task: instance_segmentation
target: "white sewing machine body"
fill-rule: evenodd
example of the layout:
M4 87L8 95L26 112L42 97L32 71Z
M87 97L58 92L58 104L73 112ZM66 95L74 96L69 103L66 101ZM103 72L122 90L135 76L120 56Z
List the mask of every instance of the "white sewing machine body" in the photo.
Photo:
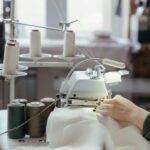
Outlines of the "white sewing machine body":
M92 100L97 99L100 97L107 97L108 95L108 94L105 83L104 78L96 78L96 72L92 72L94 73L92 75L88 75L86 71L74 71L72 75L68 81L64 81L66 82L64 85L64 91L60 91L63 92L65 94L67 94L68 90L72 88L72 92L71 92L69 97L83 99L88 99Z
M68 80L65 80L62 84L60 91L61 94L65 95L66 102L72 102L69 104L80 105L84 105L84 102L86 103L85 105L91 106L90 105L88 101L96 101L102 100L102 99L111 97L111 91L109 87L113 85L115 85L121 82L122 81L121 78L122 75L128 74L128 71L123 70L121 71L107 72L105 73L100 70L93 70L88 68L87 70L81 71L74 71ZM94 105L96 105L92 102L91 103L92 107Z

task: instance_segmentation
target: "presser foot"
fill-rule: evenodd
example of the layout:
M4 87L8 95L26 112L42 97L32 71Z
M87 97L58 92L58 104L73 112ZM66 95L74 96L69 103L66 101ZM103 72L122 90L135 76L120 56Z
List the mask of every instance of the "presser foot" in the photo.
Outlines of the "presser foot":
M68 104L66 105L71 106L76 106L89 107L98 108L96 107L100 106L101 102L101 100L94 99L92 100L78 99L69 99Z

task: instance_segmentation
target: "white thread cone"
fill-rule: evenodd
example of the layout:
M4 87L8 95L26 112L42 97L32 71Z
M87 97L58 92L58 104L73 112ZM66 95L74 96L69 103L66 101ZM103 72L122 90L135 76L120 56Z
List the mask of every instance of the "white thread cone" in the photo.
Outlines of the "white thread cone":
M14 42L16 45L16 68L18 68L19 57L20 51L20 47L19 42L18 42L15 40L10 40L7 42L11 41L9 42Z
M3 73L9 75L15 75L16 73L16 62L17 58L16 54L17 52L16 48L16 44L12 42L8 42L5 46L4 58L3 63Z
M75 35L74 31L65 31L64 36L64 40L63 55L65 57L74 57L75 53Z
M41 35L39 31L40 30L32 30L30 36L30 56L33 57L40 57L41 55L41 50L42 52L41 47Z

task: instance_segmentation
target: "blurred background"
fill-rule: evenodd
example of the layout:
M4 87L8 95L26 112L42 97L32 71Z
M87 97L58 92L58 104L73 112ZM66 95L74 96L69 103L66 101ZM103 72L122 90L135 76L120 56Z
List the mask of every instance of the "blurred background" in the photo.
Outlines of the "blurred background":
M150 58L149 60L150 52L150 4L149 0L74 0L37 0L15 0L15 13L14 11L15 18L22 22L32 24L46 26L59 27L59 21L66 21L68 22L77 19L79 21L73 24L70 29L75 31L76 37L76 46L77 52L83 53L88 57L92 57L109 58L126 63L127 68L130 72L129 77L124 77L122 83L112 88L113 95L120 94L130 99L142 107L149 109L150 101ZM64 68L60 67L54 68L40 68L30 68L28 71L28 76L16 79L15 90L15 98L24 98L30 101L36 101L44 97L54 97L59 90L61 83L66 76L70 68ZM62 53L63 43L63 33L59 32L42 29L40 29L42 40L42 51L53 54L58 54ZM11 0L0 0L0 61L3 62L3 58L5 42L9 38L10 30L9 25L3 23L3 19L10 18L11 4ZM15 38L19 41L21 53L27 53L29 49L29 41L30 31L34 28L15 24L14 33ZM0 109L5 109L9 101L9 84L0 76ZM56 60L48 60L52 62ZM89 67L88 63L85 67Z

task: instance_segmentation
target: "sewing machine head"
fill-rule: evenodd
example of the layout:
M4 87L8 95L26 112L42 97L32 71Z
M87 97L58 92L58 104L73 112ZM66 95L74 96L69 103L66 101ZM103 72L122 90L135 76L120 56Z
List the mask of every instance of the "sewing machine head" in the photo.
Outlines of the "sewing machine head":
M124 75L128 74L128 71L124 70L109 72L105 72L105 68L101 63L100 65L96 65L93 70L89 68L85 70L81 71L74 71L68 79L67 79L63 82L61 87L60 90L61 95L63 95L63 101L65 101L67 105L79 105L90 106L94 106L94 107L98 105L102 99L111 97L111 91L110 86L115 85L121 82L121 76ZM122 69L125 68L125 65L126 64L115 61L107 59L103 59L102 63L107 65Z

